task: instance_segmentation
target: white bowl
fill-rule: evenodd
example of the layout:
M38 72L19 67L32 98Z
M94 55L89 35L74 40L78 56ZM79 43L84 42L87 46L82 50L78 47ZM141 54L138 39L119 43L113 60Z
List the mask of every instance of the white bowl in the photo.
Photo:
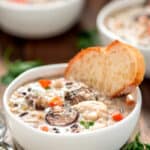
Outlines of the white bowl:
M84 5L85 0L64 0L56 2L50 2L46 4L39 4L31 5L21 4L17 4L12 2L8 2L5 0L1 0L0 3L0 27L7 32L13 35L26 38L40 38L56 36L57 35L64 32L70 28L79 19L80 15L81 12Z
M26 150L117 150L127 141L134 129L136 125L139 118L141 106L141 96L140 91L137 87L137 102L135 107L128 117L127 117L123 120L111 126L90 132L91 133L82 133L72 134L70 133L64 134L46 133L33 128L26 124L22 121L17 118L10 112L9 108L8 103L7 103L10 96L14 90L23 84L36 79L37 78L45 77L49 76L63 75L66 64L58 64L54 65L51 65L40 67L35 68L28 71L19 76L19 77L12 82L6 90L4 94L3 100L4 108L10 131L14 139Z
M99 13L97 19L97 27L100 34L100 37L102 44L106 45L116 39L126 43L128 42L124 40L118 36L114 33L109 30L106 26L104 22L106 18L107 17L113 13L123 9L131 6L135 6L137 4L143 4L144 1L142 0L116 0L118 1L114 1L106 5ZM140 46L134 45L131 43L127 43L136 47L141 51L145 58L146 66L146 77L149 77L150 79L150 49Z

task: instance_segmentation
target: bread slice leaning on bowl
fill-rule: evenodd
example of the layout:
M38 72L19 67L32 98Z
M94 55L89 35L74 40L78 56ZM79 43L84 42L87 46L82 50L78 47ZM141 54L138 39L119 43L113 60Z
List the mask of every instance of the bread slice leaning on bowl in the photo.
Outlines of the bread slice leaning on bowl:
M96 89L102 93L104 95L111 97L119 96L125 94L129 93L133 89L141 83L144 77L145 70L145 66L144 59L141 53L135 48L124 43L117 41L115 41L106 47L92 47L82 50L75 56L73 58L69 63L67 68L65 72L65 77L68 79L80 81L85 83L89 86Z

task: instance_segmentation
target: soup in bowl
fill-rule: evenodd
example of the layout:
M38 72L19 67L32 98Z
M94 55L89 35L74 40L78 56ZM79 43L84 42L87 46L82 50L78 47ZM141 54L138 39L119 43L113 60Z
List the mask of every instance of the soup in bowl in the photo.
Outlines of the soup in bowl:
M4 107L9 127L13 137L24 149L29 150L53 149L58 150L74 150L78 149L87 150L95 150L99 149L108 150L114 150L118 149L127 141L136 125L140 113L141 103L141 96L138 88L133 92L127 95L113 99L102 96L102 94L96 90L89 87L84 83L65 79L64 76L64 71L66 67L66 64L57 64L55 65L49 65L32 69L24 73L12 82L7 89L4 95Z

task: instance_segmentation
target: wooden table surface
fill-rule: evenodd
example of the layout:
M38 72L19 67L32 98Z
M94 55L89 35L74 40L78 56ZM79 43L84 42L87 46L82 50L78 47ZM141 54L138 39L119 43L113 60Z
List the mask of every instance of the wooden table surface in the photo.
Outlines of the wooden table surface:
M78 50L76 46L77 35L81 30L86 29L91 29L95 28L97 14L102 6L107 2L110 0L87 0L87 2L84 10L81 16L81 18L79 22L71 29L62 35L52 38L36 40L30 39L23 39L15 37L12 36L7 34L0 31L0 55L2 55L5 49L9 47L10 48L14 49L12 59L25 59L23 60L39 59L43 60L46 63L54 63L67 62ZM141 86L142 93L143 97L143 103L141 116L139 125L140 127L141 132L143 141L148 142L150 143L150 80L148 79L144 79L144 81ZM4 73L5 71L5 67L3 63L1 56L0 59L0 75ZM2 96L4 89L2 85L0 87L0 96Z

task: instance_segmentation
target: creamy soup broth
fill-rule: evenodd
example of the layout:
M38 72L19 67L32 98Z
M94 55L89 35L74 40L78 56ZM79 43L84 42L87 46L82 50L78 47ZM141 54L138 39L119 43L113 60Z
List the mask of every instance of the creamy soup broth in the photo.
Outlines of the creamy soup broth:
M20 87L13 92L8 102L9 107L12 114L17 118L29 126L35 128L44 132L61 134L62 133L70 133L91 132L91 131L107 127L112 125L122 120L128 116L133 109L136 103L135 97L132 93L121 97L111 99L107 97L102 96L100 92L89 87L83 83L74 81L70 81L63 78L58 78L56 79L42 79L25 84Z

